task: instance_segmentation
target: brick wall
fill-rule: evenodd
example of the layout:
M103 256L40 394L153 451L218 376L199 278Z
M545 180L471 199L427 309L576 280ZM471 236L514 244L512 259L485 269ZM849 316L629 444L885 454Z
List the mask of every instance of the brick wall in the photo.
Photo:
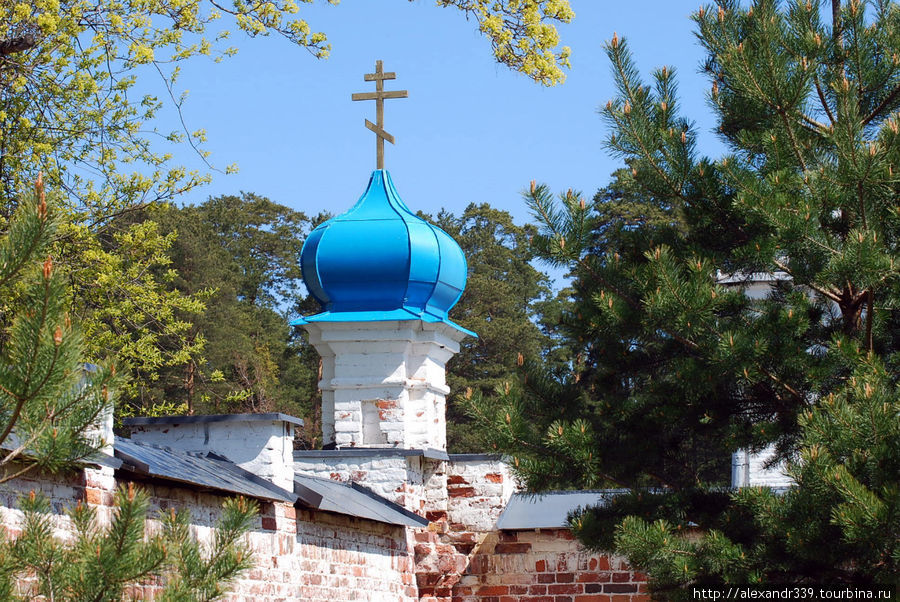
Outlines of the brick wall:
M491 531L515 489L515 482L507 464L498 456L470 454L453 455L446 468L447 476L448 518L452 529L478 532Z
M247 539L254 550L256 565L236 583L227 599L233 602L270 602L291 600L328 601L413 601L418 599L415 583L413 559L405 528L335 514L297 509L287 503L265 503ZM100 522L108 520L115 483L108 468L74 473L60 477L35 476L13 480L0 486L0 521L10 535L18 535L22 513L17 510L18 498L32 490L41 492L50 499L59 533L64 533L70 525L63 511L81 500L97 507ZM149 492L153 510L189 508L193 519L193 531L203 541L210 539L225 497L184 487L170 486L156 482L136 483ZM152 599L159 585L147 584L134 589L133 594L136 599Z
M415 533L416 576L422 602L513 602L519 600L538 602L637 602L648 599L644 576L631 570L622 559L589 552L582 547L566 529L546 529L538 531L496 532L494 527L515 488L514 478L501 458L482 455L455 455L442 467L447 484L447 511L431 510L425 514L432 522L428 530Z
M565 529L496 532L492 530L512 487L512 480L498 459L455 457L453 462L434 463L448 484L444 511L438 502L425 512L432 522L427 529L413 530L326 512L299 510L288 504L265 503L248 539L255 552L256 564L236 585L228 599L233 602L332 601L512 602L518 600L565 602L636 602L647 599L643 576L630 570L623 560L585 551ZM81 499L97 508L100 521L108 520L116 482L110 469L91 469L58 477L31 476L0 485L0 519L10 534L16 536L21 516L15 509L18 497L34 489L49 497L61 532L69 525L63 511ZM150 493L153 510L188 508L192 512L194 532L203 540L210 538L225 497L156 481L137 483ZM371 463L341 468L339 477L350 477L350 471L365 467L373 473L407 465L407 457L397 457L383 465L385 458L370 458ZM151 599L159 587L150 583L132 592L137 599Z
M644 576L631 570L623 559L587 551L577 543L567 529L534 531L499 532L485 539L471 559L468 567L451 592L453 602L512 602L516 600L535 602L636 602L649 599Z
M411 511L423 514L425 506L425 488L426 474L434 463L419 456L394 453L390 449L380 456L352 456L352 450L342 450L338 452L295 452L293 468L297 473L348 483L355 482L371 490L378 495L402 506Z

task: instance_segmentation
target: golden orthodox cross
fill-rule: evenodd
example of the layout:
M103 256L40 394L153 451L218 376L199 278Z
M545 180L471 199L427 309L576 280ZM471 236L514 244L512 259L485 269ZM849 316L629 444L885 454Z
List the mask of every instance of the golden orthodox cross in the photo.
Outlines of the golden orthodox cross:
M382 60L377 60L375 73L364 74L365 81L376 81L376 92L352 93L352 101L371 100L376 100L376 121L375 125L366 118L365 126L376 134L377 169L384 169L384 141L386 140L393 144L395 143L395 138L384 130L384 99L408 98L408 91L404 90L396 91L384 91L384 80L396 79L396 72L383 72Z

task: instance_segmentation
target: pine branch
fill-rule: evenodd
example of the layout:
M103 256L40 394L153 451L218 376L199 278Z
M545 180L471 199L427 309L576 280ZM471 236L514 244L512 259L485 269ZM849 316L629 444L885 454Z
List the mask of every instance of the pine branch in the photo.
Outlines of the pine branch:
M833 126L836 120L830 109L819 81L818 74L813 76L817 93L822 106L833 128ZM828 132L830 128L824 127L824 132Z

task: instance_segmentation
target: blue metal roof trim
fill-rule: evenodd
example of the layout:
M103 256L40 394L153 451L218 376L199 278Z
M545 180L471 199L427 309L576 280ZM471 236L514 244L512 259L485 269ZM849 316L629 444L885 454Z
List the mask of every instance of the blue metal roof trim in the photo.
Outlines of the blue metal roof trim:
M366 191L350 210L321 224L308 236L301 253L301 263L305 285L325 310L321 313L291 321L292 326L320 322L415 320L446 323L469 335L475 335L450 321L447 313L458 301L464 291L467 275L467 263L460 247L446 232L415 215L400 198L387 171L378 169L372 173Z
M383 311L325 312L311 316L297 318L288 323L292 326L301 326L309 323L328 322L370 322L393 321L405 321L420 320L427 323L444 323L470 336L478 338L476 333L465 328L448 319L440 319L428 313L415 313L406 308L396 309L397 310Z
M296 494L281 488L221 457L213 454L188 453L136 442L126 439L117 437L115 441L115 455L122 463L121 469L141 475L169 480L204 488L261 499L295 503L299 499Z
M295 491L300 499L300 503L310 508L395 525L422 528L429 524L428 520L376 494L370 490L356 483L346 484L322 478L303 475L295 475Z
M627 492L627 490L598 490L596 491L569 491L549 492L542 494L514 493L498 519L495 527L499 530L525 530L545 528L567 528L567 515L579 508L604 504L610 497Z

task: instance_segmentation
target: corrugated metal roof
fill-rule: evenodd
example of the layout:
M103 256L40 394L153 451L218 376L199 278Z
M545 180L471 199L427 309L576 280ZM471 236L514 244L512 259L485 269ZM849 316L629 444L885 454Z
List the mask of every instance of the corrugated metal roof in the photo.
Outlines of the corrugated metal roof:
M312 476L298 475L295 478L295 492L299 495L301 503L307 507L390 524L414 527L426 527L429 521L355 483L347 484Z
M171 480L195 486L262 499L296 503L298 496L257 476L229 461L213 454L189 453L136 442L126 439L117 437L115 441L115 456L122 461L122 469L138 474Z
M567 527L567 518L570 513L578 508L603 504L610 497L627 490L598 490L596 491L563 491L540 494L514 493L497 521L496 528L500 530L520 530L544 528L560 528Z

